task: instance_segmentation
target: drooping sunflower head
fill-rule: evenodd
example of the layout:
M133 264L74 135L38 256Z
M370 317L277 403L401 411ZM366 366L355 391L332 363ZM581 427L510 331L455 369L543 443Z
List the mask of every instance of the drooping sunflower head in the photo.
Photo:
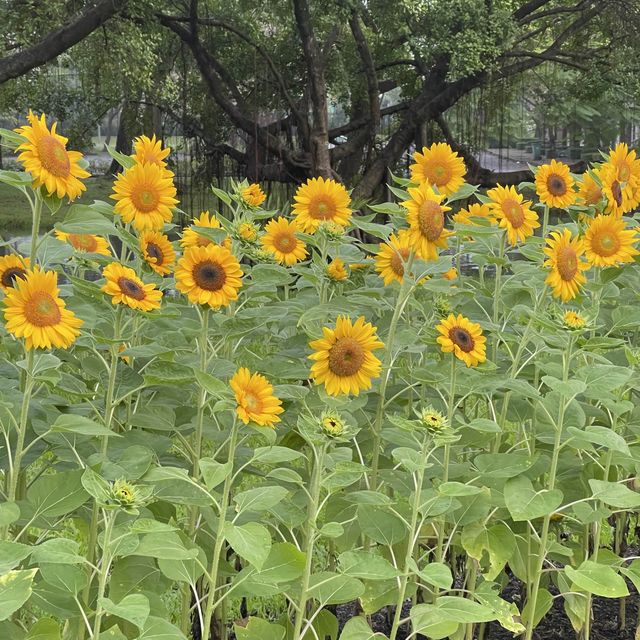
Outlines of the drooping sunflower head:
M293 213L302 231L313 234L323 222L332 222L343 227L348 226L352 213L349 207L351 199L345 187L341 184L331 179L325 179L320 177L310 179L299 187L294 197Z
M256 242L258 235L259 230L256 224L252 222L241 222L237 227L236 231L237 235L243 242L252 243Z
M142 165L147 163L154 164L162 168L166 168L167 164L166 159L172 150L168 147L162 148L162 141L156 138L154 133L151 138L144 135L137 137L134 141L134 153L132 156L137 163Z
M147 264L158 274L163 275L170 273L175 262L176 256L173 246L167 236L157 231L145 231L140 236L140 249Z
M609 162L602 164L599 172L602 185L602 191L607 203L605 212L613 215L620 216L633 210L638 203L637 200L640 189L636 189L633 183L623 181L620 175L618 167Z
M506 229L509 243L515 246L519 241L523 242L534 233L534 229L539 227L538 215L530 209L531 201L523 201L523 196L517 192L514 187L504 187L499 185L488 191L487 196L492 200L488 204L498 221L499 227Z
M265 201L266 197L259 184L253 183L246 187L241 190L241 195L244 202L251 207L258 207Z
M84 253L95 253L107 256L111 256L111 252L108 244L105 238L91 234L71 234L55 230L55 234L56 238L71 245L76 251Z
M580 237L572 237L571 231L565 228L561 232L553 231L547 239L547 245L544 251L547 258L543 264L551 269L545 282L551 286L553 295L565 302L576 297L581 287L586 281L586 277L582 272L589 269L589 265L582 257L585 252L584 242Z
M156 164L148 163L143 165L136 164L118 175L113 187L114 192L110 197L116 201L115 209L125 223L132 223L137 231L154 230L162 230L164 224L170 222L172 218L172 208L178 204L172 174Z
M445 228L445 214L451 208L442 204L444 196L435 193L425 181L416 188L409 188L408 192L411 199L407 201L402 201L400 204L407 209L407 220L409 224L409 235L413 248L420 257L426 260L438 260L438 249L445 249L447 245L447 239L452 233Z
M191 247L187 249L182 257L178 262L175 274L176 280L176 288L187 296L190 302L197 304L208 305L215 308L228 305L238 298L238 291L242 285L241 279L243 274L237 259L227 248L212 244L204 247Z
M79 152L66 150L67 138L56 133L57 123L53 123L50 131L47 126L45 113L38 118L30 111L28 116L29 124L17 129L16 132L25 137L27 141L16 147L19 152L18 159L23 165L26 171L32 175L34 188L44 187L48 194L62 198L66 197L70 200L76 199L87 188L80 179L89 177L89 173L79 165L83 155Z
M478 220L484 220L492 224L496 223L492 210L487 204L481 203L473 203L465 209L462 209L452 216L452 220L457 224L470 225L476 225Z
M375 258L375 268L377 272L383 280L386 287L394 281L402 283L405 271L405 266L413 249L411 234L408 230L402 229L396 234L391 235L387 243L381 243Z
M348 278L348 274L344 262L341 258L337 257L332 260L332 261L326 268L326 273L330 280L337 282L343 281Z
M573 330L580 330L586 327L587 321L583 315L578 312L570 310L567 310L563 316L563 323L566 328Z
M366 323L364 317L359 317L354 324L349 317L339 316L334 329L323 327L323 338L309 342L310 346L315 352L308 357L315 361L311 368L311 376L316 384L324 384L327 393L334 396L351 393L355 395L371 387L371 379L380 376L381 362L372 352L384 346L377 336L375 327L370 323Z
M25 348L30 349L70 348L80 333L79 328L84 322L67 309L64 301L59 296L59 290L57 286L57 274L53 271L42 271L37 267L14 280L14 286L8 290L3 300L5 307L4 312L7 331L16 337L25 339Z
M633 262L635 256L639 253L634 246L638 240L637 231L633 229L626 230L624 219L609 215L599 215L590 221L584 235L584 245L587 259L593 266L600 267L613 266L617 264Z
M424 183L437 188L438 193L447 196L455 192L463 185L466 171L463 159L446 143L434 143L428 148L423 146L422 153L416 151L413 156L414 162L410 167L412 181L420 184Z
M215 214L210 214L209 211L204 211L196 218L194 218L190 227L184 230L180 243L181 247L185 249L191 247L204 247L209 245L216 244L214 241L199 233L194 227L199 227L215 229L221 229L221 225ZM231 239L226 237L221 244L231 251Z
M436 327L440 335L436 338L443 352L452 353L469 367L476 366L486 361L486 339L479 324L472 322L460 314L456 317L452 313Z
M270 252L280 264L284 264L289 266L303 260L307 257L306 244L295 235L299 230L298 224L294 221L288 221L285 217L280 217L276 220L272 220L268 222L265 228L266 233L261 238L261 243L265 250Z
M17 278L24 278L30 267L30 258L21 256L9 254L10 255L0 256L0 289L6 293L13 289Z
M112 262L103 269L103 275L106 280L105 284L101 287L101 291L110 296L113 304L124 304L133 309L147 312L161 307L162 292L156 288L154 284L145 284L137 275L133 269L116 262Z
M239 368L229 382L234 393L237 404L236 412L243 424L253 423L259 426L273 428L275 423L281 420L279 416L284 410L282 406L282 401L273 394L273 387L265 377L258 373L252 373L246 368Z
M551 160L550 164L546 164L539 167L536 172L535 182L537 195L542 203L550 207L560 208L565 209L575 203L577 195L574 189L574 180L570 173L569 167L563 163L555 160Z
M586 206L596 206L601 202L604 196L600 181L600 171L596 168L584 173L579 183L578 202Z

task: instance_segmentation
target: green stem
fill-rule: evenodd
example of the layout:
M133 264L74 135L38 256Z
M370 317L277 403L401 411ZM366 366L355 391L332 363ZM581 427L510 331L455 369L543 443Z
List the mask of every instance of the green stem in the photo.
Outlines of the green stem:
M100 565L100 569L96 607L92 637L96 640L100 637L101 624L104 613L102 605L102 600L105 596L106 590L112 558L112 555L109 549L110 542L113 529L117 515L117 511L113 511L108 517L105 517L106 522L104 535L103 548L103 557Z
M473 599L473 595L475 591L477 579L478 563L474 558L468 557L466 561L470 563L467 580L467 596L469 599ZM474 623L468 623L466 629L465 640L473 640L474 628L475 627Z
M493 324L497 326L500 307L500 292L502 284L502 263L504 259L506 240L506 232L503 232L500 242L498 261L496 265L496 269L494 285L493 312L492 318ZM497 335L493 341L493 353L492 360L495 361L497 354L498 340Z
M547 232L549 221L549 209L548 205L544 205L543 215L542 236L543 240L545 240L547 236Z
M32 204L32 227L30 251L30 263L32 268L36 265L40 223L43 203L41 194L39 190L35 190L35 196L34 201Z

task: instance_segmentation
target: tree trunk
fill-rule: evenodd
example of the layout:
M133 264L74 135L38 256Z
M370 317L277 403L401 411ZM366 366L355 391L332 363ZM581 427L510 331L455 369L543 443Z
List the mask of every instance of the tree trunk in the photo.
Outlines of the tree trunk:
M129 156L132 153L133 143L133 138L136 132L139 104L139 97L135 100L125 99L121 110L115 148L119 152ZM122 171L121 165L114 159L109 168L108 173L114 175Z

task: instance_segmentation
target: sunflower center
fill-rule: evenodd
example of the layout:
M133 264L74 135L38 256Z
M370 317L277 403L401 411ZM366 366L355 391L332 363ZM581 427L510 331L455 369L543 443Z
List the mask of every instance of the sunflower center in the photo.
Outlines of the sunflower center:
M289 253L295 249L296 244L296 240L294 236L287 232L276 234L273 239L273 245L279 252L284 253Z
M144 300L145 296L145 292L143 288L137 282L132 279L123 276L119 278L117 282L120 289L122 293L128 297L132 298L136 300Z
M197 286L208 291L217 291L223 287L226 281L226 274L224 268L218 263L210 261L206 261L195 265L192 272L193 278Z
M333 203L329 201L325 200L318 200L310 206L310 216L314 219L325 220L333 218L335 213L335 207Z
M441 206L436 202L432 200L426 200L419 205L418 216L418 226L421 234L426 237L429 241L433 242L439 239L444 227L444 215Z
M159 195L157 190L153 189L146 185L142 186L131 194L131 200L135 208L140 212L147 213L156 210L159 203Z
M245 391L243 400L246 407L249 411L253 412L260 413L262 409L262 404L258 396L254 393L250 391Z
M557 266L558 272L562 280L567 281L572 281L578 270L578 258L574 249L568 246L560 249L557 254Z
M363 364L365 359L365 352L362 346L356 339L349 337L341 337L329 351L329 359L328 366L332 373L340 377L347 377L355 374L359 371Z
M547 189L551 195L559 197L564 195L567 191L567 186L565 181L560 175L551 173L547 180Z
M594 252L601 256L608 257L615 254L620 249L620 242L618 236L610 232L603 232L594 236L591 243Z
M43 167L50 173L55 176L64 178L69 176L70 172L70 161L64 145L52 135L44 135L37 143L38 156Z
M164 260L164 256L162 250L158 244L152 242L147 243L146 251L149 258L155 260L155 264L159 266L163 264Z
M467 353L473 350L475 343L474 339L468 331L460 327L454 327L449 330L449 337L455 345L459 347L463 352Z
M393 271L397 275L401 277L404 275L404 263L408 259L409 253L409 248L403 247L395 250L390 260L390 266Z
M517 229L523 225L525 221L524 213L521 205L515 199L506 199L502 205L502 211L512 227Z
M5 270L2 274L0 281L4 287L14 287L16 279L22 277L26 274L26 270L20 267L13 267Z
M617 206L621 206L623 202L622 189L620 184L617 180L612 182L611 188L612 194Z
M29 300L25 303L24 310L25 317L30 324L40 327L50 326L58 324L61 319L61 313L57 303L53 296L46 292L42 291L36 291L31 296Z
M429 174L430 181L437 186L441 186L445 184L449 181L451 177L451 173L450 168L446 166L441 164L432 165L429 169Z
M94 252L97 247L97 242L95 238L90 234L69 234L69 242L75 249L88 252Z
M201 247L209 246L213 242L208 238L199 234L197 234L196 245L196 246Z

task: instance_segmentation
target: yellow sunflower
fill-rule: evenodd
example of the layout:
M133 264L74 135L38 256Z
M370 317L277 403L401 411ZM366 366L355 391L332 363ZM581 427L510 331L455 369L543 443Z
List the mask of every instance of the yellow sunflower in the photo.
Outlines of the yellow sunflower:
M30 266L30 261L28 257L9 254L10 255L0 256L0 287L6 294L15 287L16 278L24 278Z
M543 265L551 268L551 272L544 281L552 287L553 296L560 298L564 302L575 298L579 291L581 285L587 281L582 271L589 269L590 265L580 257L586 252L583 240L578 237L573 238L569 229L565 228L562 232L554 231L547 240L547 247L543 250L547 258Z
M436 327L440 335L436 338L443 352L448 353L453 352L456 357L464 362L468 368L486 362L486 339L483 335L480 325L472 322L460 314L456 317L453 313L446 318Z
M600 173L599 169L591 169L591 170L583 174L582 179L579 183L579 188L578 199L579 203L588 206L594 206L600 203L603 198L603 193L601 185L596 181L596 177L600 181Z
M563 163L555 160L551 160L550 164L546 164L539 167L536 172L535 182L537 195L542 203L550 207L565 209L575 203L577 195L574 189L574 180L570 173L569 167Z
M344 261L341 258L337 257L332 260L332 262L327 266L326 270L327 276L333 281L337 282L346 280L348 278L348 274L346 270Z
M266 232L261 238L261 243L265 250L273 254L277 262L289 266L305 259L307 257L306 244L295 236L299 229L298 224L294 221L289 221L283 217L279 217L278 219L269 221L265 227Z
M586 325L586 320L580 313L573 311L569 310L564 313L563 320L564 324L567 328L574 329L583 329Z
M458 278L458 273L457 268L453 267L447 271L443 274L443 278L449 281L452 281Z
M176 197L176 189L173 183L172 174L156 164L148 163L143 165L137 164L118 175L113 187L114 193L110 197L116 201L115 210L122 218L125 223L132 223L137 231L154 230L162 230L164 224L172 221L172 208L179 203Z
M313 234L323 222L331 221L342 228L348 225L352 212L349 206L351 200L347 191L343 185L331 179L325 179L320 177L310 179L304 184L299 187L294 197L293 214L300 226L302 231Z
M140 244L140 249L145 260L154 271L161 275L165 275L171 272L176 256L173 246L167 236L157 231L147 231L142 233L139 240Z
M531 201L523 201L523 196L517 192L513 186L505 187L499 185L492 189L488 190L487 195L491 200L489 206L498 220L499 227L507 230L507 236L511 245L516 245L519 241L523 242L534 233L534 229L540 227L537 214L530 209Z
M409 188L408 193L412 199L399 203L408 210L407 219L410 226L409 233L414 250L425 260L438 260L438 249L447 249L447 239L452 233L445 229L445 213L451 208L441 204L444 196L435 193L428 183L422 183L416 188Z
M428 148L423 146L422 153L416 151L413 156L415 163L410 166L412 182L423 183L436 187L439 193L446 196L455 192L462 186L466 172L465 164L460 156L446 143L434 143Z
M472 225L476 225L476 219L480 219L485 220L493 224L496 222L492 210L487 204L481 203L473 203L465 209L462 209L452 216L452 220L457 224Z
M604 163L600 169L600 176L602 184L602 191L605 197L607 204L605 212L616 216L620 216L631 211L636 205L634 187L628 182L624 182L619 175L619 170L613 165L609 163Z
M70 234L55 230L55 234L56 238L71 245L76 251L88 253L95 253L107 256L111 256L111 252L107 240L103 237L91 234Z
M279 414L283 413L282 401L273 394L273 387L264 376L258 373L252 373L246 368L239 368L229 382L234 392L237 404L237 414L244 424L252 422L259 426L274 427L275 423L280 421Z
M615 216L605 215L599 215L590 222L584 234L584 245L587 259L593 266L600 267L612 266L621 263L633 262L635 256L640 253L633 247L638 240L636 229L626 230L624 220Z
M380 376L381 361L373 355L373 350L385 347L376 334L377 329L370 323L365 323L364 317L359 317L354 324L349 317L339 316L334 329L323 327L323 338L309 342L310 347L316 351L308 357L315 361L311 368L311 377L316 384L324 384L327 393L334 396L351 393L355 395L371 387L371 379Z
M67 309L65 303L59 296L59 290L57 286L57 273L53 271L43 271L36 267L33 271L28 271L24 276L15 279L13 288L8 290L3 302L5 306L4 312L7 331L18 338L24 338L26 349L48 348L69 348L80 334L79 328L84 322Z
M613 166L617 170L618 178L622 183L629 184L634 188L636 184L640 179L640 159L637 158L635 150L630 151L626 143L620 142L614 149L610 151L607 161L607 163Z
M379 245L379 250L375 257L375 269L382 279L385 285L389 285L391 282L396 281L402 283L405 271L405 265L408 260L412 250L412 243L410 231L403 229L396 234L391 235L388 242Z
M183 256L178 262L175 275L176 279L176 288L181 292L187 295L189 301L195 304L207 304L212 307L226 306L238 298L238 291L242 285L241 279L243 274L237 259L227 248L212 244L204 247L191 247L186 250Z
M151 311L161 307L162 292L157 289L154 284L145 284L137 275L134 270L119 263L114 262L104 267L103 272L106 282L101 288L104 293L111 296L113 304L124 304L133 309L144 311Z
M238 225L237 229L237 233L240 239L246 242L251 243L256 242L258 235L258 229L257 225L251 222L243 222Z
M221 225L215 214L210 214L209 211L202 211L199 217L193 219L191 226L184 230L180 243L181 247L184 249L191 247L205 247L216 243L212 240L198 233L193 227L199 227L215 229L221 229ZM231 239L226 237L221 245L231 250Z
M261 189L260 185L253 183L246 187L241 190L241 196L245 203L252 207L258 207L265 201L266 197L265 193Z
M82 158L82 153L75 151L67 151L66 146L68 139L56 133L57 123L52 124L51 130L47 129L45 113L39 119L30 111L28 117L30 124L16 129L17 132L28 140L17 147L20 152L18 159L32 176L34 188L44 186L49 195L55 195L59 198L68 197L70 201L76 199L86 188L80 179L89 177L89 173L82 168L79 163Z
M150 138L144 135L137 137L134 141L134 153L132 157L138 164L142 165L146 163L154 164L162 168L167 168L166 159L172 150L168 147L162 148L162 141L156 138L155 134Z

